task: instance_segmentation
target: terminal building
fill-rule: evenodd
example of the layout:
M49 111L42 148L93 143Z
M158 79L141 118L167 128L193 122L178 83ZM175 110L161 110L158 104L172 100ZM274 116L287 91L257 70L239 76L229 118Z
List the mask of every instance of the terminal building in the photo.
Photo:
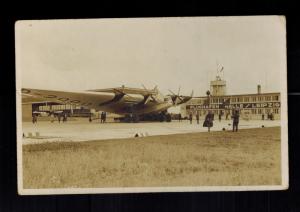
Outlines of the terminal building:
M257 92L250 94L228 95L226 91L226 81L222 80L220 76L217 76L216 79L210 82L210 91L207 91L207 95L202 97L197 97L193 98L188 102L181 106L180 111L182 117L187 117L191 113L194 115L199 114L200 118L204 119L205 115L210 111L217 115L221 114L222 119L231 119L232 112L239 109L242 119L263 119L261 118L267 119L271 113L274 119L280 119L280 110L281 106L280 99L280 92L269 93L265 93L261 92L261 87L259 84L257 87Z

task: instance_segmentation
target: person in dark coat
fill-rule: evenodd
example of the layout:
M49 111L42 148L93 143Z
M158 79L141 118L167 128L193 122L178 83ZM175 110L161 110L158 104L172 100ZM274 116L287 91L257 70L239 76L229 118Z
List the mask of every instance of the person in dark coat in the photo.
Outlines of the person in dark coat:
M62 119L63 123L67 121L67 114L65 112L63 115L63 121Z
M181 113L179 113L179 122L181 122L182 118Z
M237 132L238 131L239 117L239 111L237 110L235 110L233 116L232 114L233 124L233 132L236 131Z
M208 127L208 132L210 132L210 128L213 127L213 122L214 118L213 120L213 115L211 111L209 111L205 118L203 125L203 127Z
M106 112L103 112L104 116L103 117L103 123L107 122L106 121Z
M32 116L32 122L33 124L37 123L37 116L38 115L34 114Z
M272 120L274 120L274 116L273 113L270 113L270 120L274 121Z
M265 116L263 112L262 114L262 120L264 120L264 116Z
M59 114L57 115L58 119L59 124L61 120L61 115Z
M101 112L100 120L102 124L104 121L104 112Z
M197 124L199 124L199 112L197 110L196 116Z
M192 124L192 118L193 116L191 111L189 115L190 124Z

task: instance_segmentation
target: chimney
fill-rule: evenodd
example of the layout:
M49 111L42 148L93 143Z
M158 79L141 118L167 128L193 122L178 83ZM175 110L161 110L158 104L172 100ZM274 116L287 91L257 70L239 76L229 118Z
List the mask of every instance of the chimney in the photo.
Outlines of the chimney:
M260 94L261 94L261 85L258 85L257 88L257 93Z

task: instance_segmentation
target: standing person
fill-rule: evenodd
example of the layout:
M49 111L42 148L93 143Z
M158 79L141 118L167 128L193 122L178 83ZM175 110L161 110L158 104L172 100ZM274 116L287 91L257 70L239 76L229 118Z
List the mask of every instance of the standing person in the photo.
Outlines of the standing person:
M54 115L55 114L51 113L50 118L51 123L55 122L54 121Z
M60 114L56 115L58 116L58 121L60 124L61 119L61 115Z
M36 114L33 114L32 117L32 122L34 125L37 121L37 119Z
M90 122L92 122L92 114L90 112L89 121Z
M100 118L100 123L103 123L104 118L104 114L102 110Z
M181 122L182 118L181 113L179 113L179 122Z
M264 120L264 113L262 113L262 120Z
M219 116L219 122L221 122L221 119L222 115L220 111L218 118Z
M272 112L271 112L270 116L270 120L274 121L272 120L274 120L274 116Z
M103 122L104 124L106 121L106 112L102 112L104 113Z
M62 119L63 123L66 122L66 113L63 113L63 121Z
M233 132L236 131L237 132L238 131L239 117L239 111L237 110L235 110L233 116L232 114L233 124Z
M190 125L191 123L192 125L192 118L193 116L191 111L189 114Z
M227 111L226 116L226 120L228 120L229 114Z
M210 132L210 128L213 127L213 115L211 111L209 111L205 118L203 125L203 127L207 127L208 128L208 132Z
M197 110L196 115L197 124L199 124L199 112Z

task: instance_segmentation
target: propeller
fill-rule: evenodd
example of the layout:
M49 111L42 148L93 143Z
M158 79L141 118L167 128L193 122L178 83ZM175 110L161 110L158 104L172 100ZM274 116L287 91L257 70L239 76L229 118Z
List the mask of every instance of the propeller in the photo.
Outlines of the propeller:
M142 87L147 91L150 93L148 95L144 96L145 98L144 104L145 104L150 100L149 97L155 102L157 102L157 100L153 94L151 94L151 92L148 91L151 91L152 90L147 89L145 85L143 84L142 83ZM153 89L152 91L155 91L156 94L157 92L157 84Z
M118 93L124 96L129 96L127 97L134 98L132 96L124 92L122 88L122 90L118 89L115 88L114 90Z
M176 95L172 90L169 90L170 93L172 93L172 95L170 95L174 105L176 105L184 103L188 101L192 98L193 94L193 90L190 96L186 96L180 95L180 90L181 88L180 85L177 93Z

